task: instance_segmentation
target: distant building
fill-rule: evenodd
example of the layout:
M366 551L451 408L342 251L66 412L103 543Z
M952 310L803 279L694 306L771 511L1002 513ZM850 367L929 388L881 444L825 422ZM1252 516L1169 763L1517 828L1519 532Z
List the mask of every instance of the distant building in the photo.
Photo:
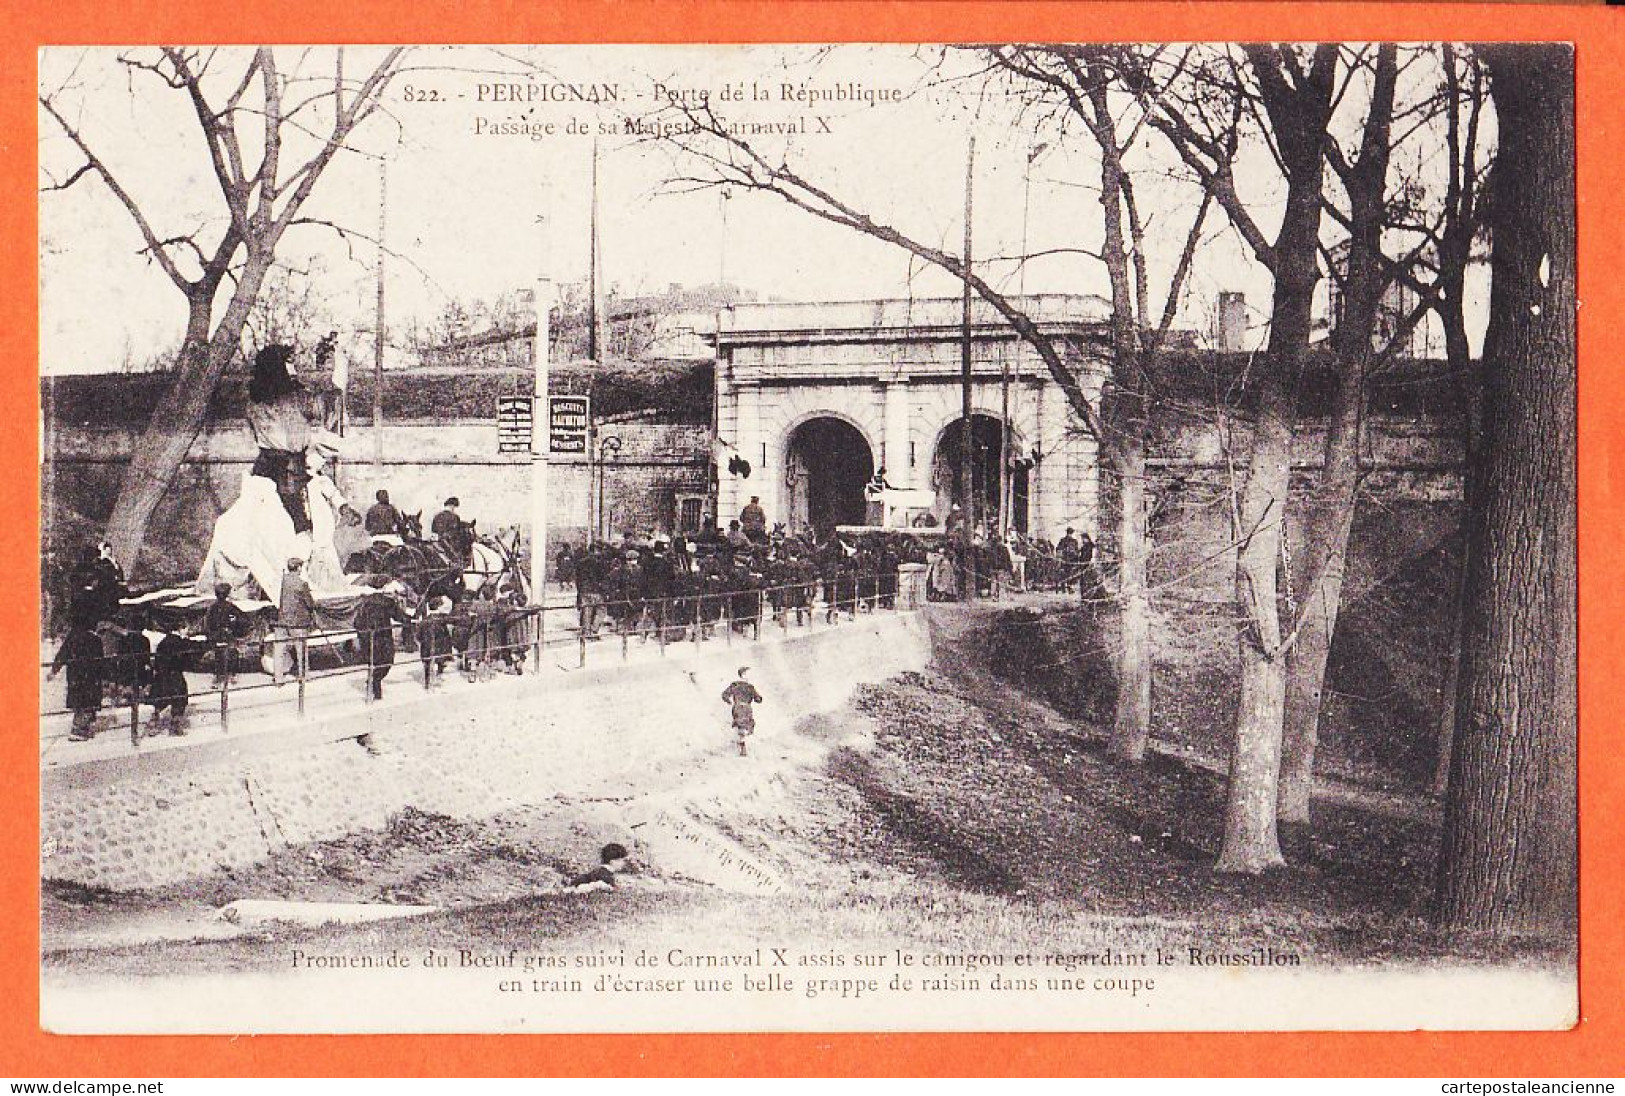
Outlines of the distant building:
M748 478L719 469L718 513L732 518L754 494L773 520L795 530L865 522L864 485L882 465L892 486L930 492L935 521L944 522L952 505L962 498L961 301L945 298L735 306L723 312L717 340L717 420L719 444L741 455L751 468ZM1095 530L1100 517L1096 445L1033 347L987 304L977 301L972 314L972 503L977 521L998 521L1001 464L1013 464L1009 521L1017 529L1056 538L1068 526ZM1098 401L1108 372L1103 350L1110 306L1094 295L1047 295L1016 298L1016 303L1061 350L1090 400ZM1001 377L1007 369L1011 383L1007 418Z

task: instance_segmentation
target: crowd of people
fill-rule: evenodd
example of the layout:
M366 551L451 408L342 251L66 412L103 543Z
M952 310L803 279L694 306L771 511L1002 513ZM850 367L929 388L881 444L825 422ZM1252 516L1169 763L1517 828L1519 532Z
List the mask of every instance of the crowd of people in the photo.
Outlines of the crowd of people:
M926 564L929 598L960 598L965 574L960 511L953 507L941 533L914 530L792 533L770 522L755 496L736 519L702 537L650 535L560 549L555 575L575 590L580 635L585 641L616 633L673 642L708 639L724 628L753 635L766 618L785 625L897 607L902 564ZM252 622L221 584L197 626L163 634L155 649L149 636L150 614L140 604L123 604L129 590L108 543L86 550L67 578L68 631L51 665L50 677L66 670L72 741L91 738L103 700L153 705L147 733L187 734L187 668L212 664L215 689L228 689ZM363 594L352 625L368 698L377 700L402 648L419 656L425 688L443 681L453 665L469 681L522 672L535 634L534 612L515 582L489 582L470 592L458 581L413 601L398 582L381 583ZM1013 532L1000 539L979 527L972 538L979 593L996 586L1089 594L1099 586L1092 538L1071 528L1054 543ZM288 559L271 646L273 682L308 676L309 641L318 628L317 610L299 558ZM370 533L399 528L401 516L382 489L365 521ZM442 534L463 526L453 497L435 523Z
M187 735L190 693L186 672L211 670L214 690L228 689L235 681L246 643L256 633L255 621L232 600L232 587L222 582L195 620L163 626L153 607L131 600L122 569L106 541L85 550L65 576L58 575L55 600L67 629L50 664L48 678L67 674L65 705L72 715L69 741L88 741L98 730L98 715L106 705L152 705L144 734ZM532 615L514 581L490 581L471 592L459 581L448 582L443 591L419 599L383 575L360 595L351 629L323 633L302 558L289 557L281 584L270 642L272 683L308 677L311 640L319 636L353 649L364 672L367 697L379 700L400 648L420 655L426 687L438 684L453 667L470 680L486 680L496 673L521 674L531 645ZM387 492L379 491L379 506L389 507ZM382 514L373 513L371 525L382 525ZM456 499L450 499L446 510L455 516Z
M121 568L109 544L105 542L86 550L68 578L67 631L51 663L48 678L66 672L66 704L72 715L69 739L83 742L95 734L97 714L109 697L117 702L147 703L154 707L149 729L154 732L166 725L171 736L187 734L189 693L184 670L199 648L193 639L164 632L155 648L148 634L149 615L144 606L123 604L128 592Z
M997 588L1017 591L1074 592L1088 598L1099 591L1100 578L1096 562L1096 547L1088 532L1068 527L1063 536L1053 543L1044 537L1030 538L1013 528L1000 538L982 524L972 530L971 554L978 596L990 596ZM933 600L956 600L961 598L967 572L964 545L960 531L958 506L949 513L939 551L932 561L927 581L928 596Z
M908 534L869 534L853 537L788 534L781 526L768 531L755 499L742 518L704 538L650 536L562 548L557 559L557 577L575 588L581 635L590 640L609 632L657 637L665 641L708 638L724 626L746 633L760 627L764 614L777 622L806 624L816 610L832 621L837 614L895 608L899 590L899 565L927 560L925 547Z

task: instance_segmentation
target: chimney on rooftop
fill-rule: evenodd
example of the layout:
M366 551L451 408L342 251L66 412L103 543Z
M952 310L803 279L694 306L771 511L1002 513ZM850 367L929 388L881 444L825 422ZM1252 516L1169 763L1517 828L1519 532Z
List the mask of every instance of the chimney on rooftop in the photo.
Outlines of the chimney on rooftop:
M1218 349L1225 351L1239 351L1243 349L1247 324L1246 294L1235 291L1224 291L1219 294L1217 332Z

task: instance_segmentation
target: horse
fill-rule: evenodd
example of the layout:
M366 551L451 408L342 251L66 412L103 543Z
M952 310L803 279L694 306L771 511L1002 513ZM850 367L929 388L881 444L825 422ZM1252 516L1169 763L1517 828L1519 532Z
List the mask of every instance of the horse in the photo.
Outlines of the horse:
M423 534L423 511L402 514L397 537L375 537L362 569L388 574L406 583L421 600L443 594L456 600L479 593L489 585L500 589L505 582L528 600L529 592L518 558L519 528L509 528L508 539L479 534L476 521L460 521L457 531L449 536L425 538Z

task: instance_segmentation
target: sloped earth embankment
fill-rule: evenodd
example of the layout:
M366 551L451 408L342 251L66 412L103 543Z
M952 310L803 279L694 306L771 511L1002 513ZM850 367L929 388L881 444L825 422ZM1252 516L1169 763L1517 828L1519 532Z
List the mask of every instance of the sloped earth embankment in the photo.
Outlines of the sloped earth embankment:
M118 895L54 888L46 894L46 963L59 969L168 971L269 966L278 945L318 930L273 927L226 939L133 945L107 926L134 920L206 923L215 907L242 898L429 904L446 912L390 925L319 929L327 947L536 938L610 943L724 930L742 943L767 932L846 942L897 939L1015 949L1105 938L1127 946L1153 932L1165 944L1238 947L1264 943L1292 946L1332 963L1395 959L1543 962L1566 959L1565 950L1530 940L1505 943L1440 936L1422 920L1437 835L1433 824L1347 802L1321 806L1313 826L1285 834L1289 868L1252 879L1213 872L1222 808L1221 777L1168 755L1128 768L1106 758L1100 735L963 658L983 644L990 617L952 609L934 614L939 665L858 690L848 708L756 742L751 758L738 758L723 743L623 800L577 801L563 797L475 822L407 810L385 830L287 850L261 865L150 894ZM759 894L661 862L632 835L636 868L616 894L584 897L560 891L602 840L660 812L768 870L776 884Z

